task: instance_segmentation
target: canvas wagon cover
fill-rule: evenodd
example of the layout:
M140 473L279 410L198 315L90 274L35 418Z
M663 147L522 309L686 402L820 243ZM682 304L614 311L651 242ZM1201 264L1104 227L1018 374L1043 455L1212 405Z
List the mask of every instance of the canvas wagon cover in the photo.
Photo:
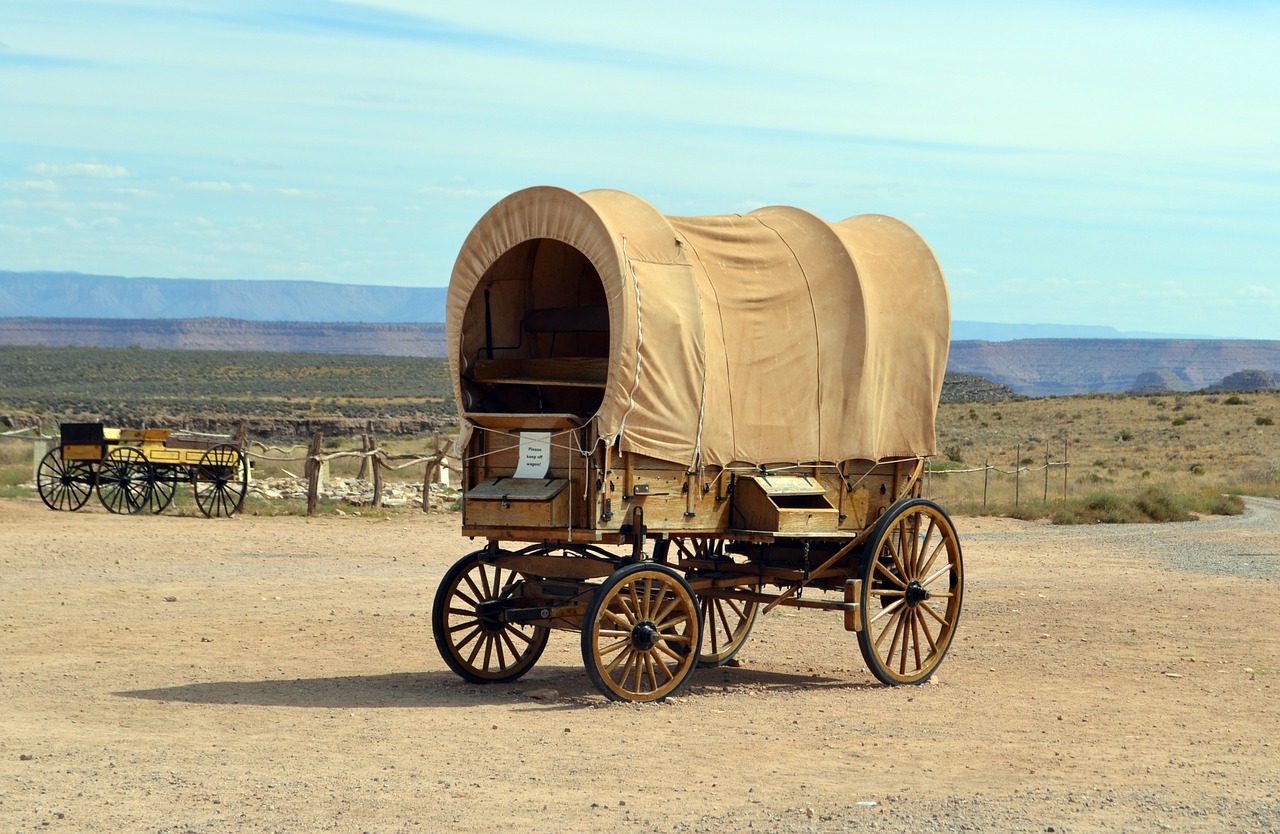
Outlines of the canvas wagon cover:
M603 283L609 322L608 376L602 403L594 417L601 437L631 451L687 466L745 464L757 466L935 454L935 419L947 358L951 315L944 277L930 248L910 226L887 216L863 215L832 224L794 207L768 207L737 216L667 217L634 195L608 189L576 193L555 187L535 187L509 195L484 215L464 241L451 278L447 306L448 349L460 413L468 410L460 378L485 344L485 324L471 300L480 287L498 287L503 279L538 283L541 297L556 297L556 282L571 283L553 269L533 269L502 256L526 240L558 240L584 255ZM527 309L494 301L490 325L517 328Z

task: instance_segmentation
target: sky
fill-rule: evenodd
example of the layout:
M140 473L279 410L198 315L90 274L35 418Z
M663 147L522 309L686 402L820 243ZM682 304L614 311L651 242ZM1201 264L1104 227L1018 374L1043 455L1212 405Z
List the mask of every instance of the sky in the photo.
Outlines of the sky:
M833 222L860 213L890 214L912 224L932 246L947 276L955 320L1109 326L1124 331L1280 340L1280 2L761 2L434 2L402 0L5 0L0 6L0 270L44 270L130 276L319 281L402 286L445 286L463 239L483 213L506 194L533 185L629 190L668 215L732 214L768 205L795 205Z

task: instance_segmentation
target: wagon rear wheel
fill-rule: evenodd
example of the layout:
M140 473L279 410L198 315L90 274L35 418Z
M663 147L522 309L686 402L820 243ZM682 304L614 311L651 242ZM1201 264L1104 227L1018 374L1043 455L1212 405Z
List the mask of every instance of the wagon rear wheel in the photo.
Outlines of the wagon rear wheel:
M703 623L704 635L698 659L698 666L713 668L725 665L736 655L748 638L758 613L758 605L753 602L699 596L699 605ZM681 558L712 560L732 558L725 553L726 540L720 539L663 539L655 543L654 561L666 564L670 553L670 544L674 542Z
M63 448L59 446L49 451L42 459L37 470L37 489L44 503L52 510L73 511L80 509L92 495L96 482L95 464L90 461L65 461L62 456Z
M112 450L107 456L98 475L97 488L99 499L109 512L119 514L137 514L150 500L151 486L149 476L150 464L140 450L130 446L121 446Z
M151 512L157 514L163 512L172 502L175 494L178 481L178 469L171 466L159 466L155 464L150 464L148 474L150 488L147 497L146 508Z
M492 683L514 681L531 669L540 657L547 643L550 628L532 624L503 622L499 615L502 601L511 597L524 577L516 572L485 561L483 550L462 558L447 571L437 591L432 611L432 627L437 648L448 667L464 679L473 683Z
M595 593L584 617L581 636L584 664L593 683L610 699L621 701L657 701L676 693L687 681L697 664L701 641L701 619L697 599L685 578L667 566L642 562L625 567L608 576Z
M246 495L248 482L248 469L246 457L238 447L228 444L219 444L206 451L192 471L192 479L196 502L205 517L230 517L241 509Z
M928 680L942 661L952 641L961 609L963 590L963 570L960 545L953 523L942 509L929 500L917 498L900 502L889 508L873 532L861 574L862 582L861 605L865 627L857 634L861 652L872 674L885 684L917 684Z

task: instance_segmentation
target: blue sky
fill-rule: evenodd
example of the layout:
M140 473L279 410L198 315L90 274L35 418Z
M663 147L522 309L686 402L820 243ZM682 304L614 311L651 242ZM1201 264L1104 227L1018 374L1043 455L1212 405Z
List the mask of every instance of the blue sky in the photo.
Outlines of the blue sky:
M671 215L734 213L769 204L793 204L831 220L868 212L898 215L929 239L947 274L955 319L1112 326L1122 330L1278 339L1280 327L1280 2L903 3L817 2L476 3L193 0L4 0L0 20L0 270L64 270L132 276L325 280L347 283L443 286L465 234L489 206L511 191L537 184L630 190Z

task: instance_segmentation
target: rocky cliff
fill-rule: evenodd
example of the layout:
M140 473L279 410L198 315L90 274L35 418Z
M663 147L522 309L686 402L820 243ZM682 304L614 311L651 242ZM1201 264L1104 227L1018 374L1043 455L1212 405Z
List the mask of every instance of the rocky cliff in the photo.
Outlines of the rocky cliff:
M962 341L951 343L948 371L983 376L1028 396L1063 395L1090 392L1122 392L1135 389L1194 390L1216 386L1228 376L1249 369L1274 374L1280 372L1280 341L1160 339L1029 339L1004 342Z

